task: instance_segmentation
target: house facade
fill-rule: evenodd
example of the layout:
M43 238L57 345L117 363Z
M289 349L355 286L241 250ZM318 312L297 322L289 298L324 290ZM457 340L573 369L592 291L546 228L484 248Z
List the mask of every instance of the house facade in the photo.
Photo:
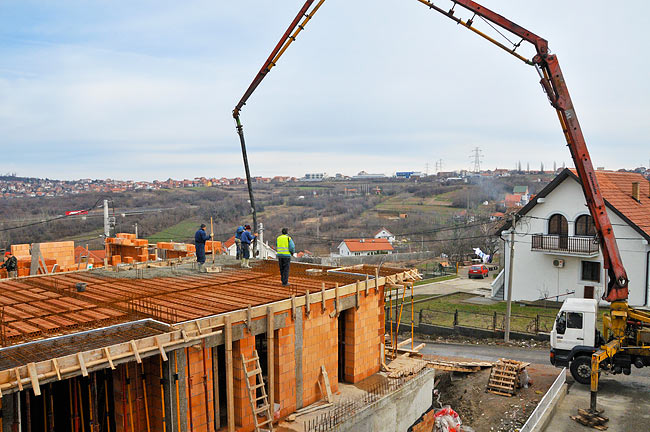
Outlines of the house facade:
M347 239L342 241L338 246L339 252L339 256L363 256L385 254L392 254L394 250L392 246L387 239L381 238L373 238L371 239Z
M532 300L543 299L563 301L568 297L601 299L607 279L602 253L595 237L595 230L578 177L572 171L565 169L527 205L518 212L515 226L512 295L513 300ZM629 304L635 306L648 306L650 294L650 193L648 181L641 174L619 172L597 171L597 177L607 208L622 259L629 278ZM501 232L505 262L504 272L496 279L503 282L502 288L498 283L493 284L493 296L502 298L507 289L510 265L510 241L511 223L506 223Z
M382 227L374 236L374 238L378 239L382 238L388 240L388 242L392 245L395 240L395 236L388 230L384 227Z

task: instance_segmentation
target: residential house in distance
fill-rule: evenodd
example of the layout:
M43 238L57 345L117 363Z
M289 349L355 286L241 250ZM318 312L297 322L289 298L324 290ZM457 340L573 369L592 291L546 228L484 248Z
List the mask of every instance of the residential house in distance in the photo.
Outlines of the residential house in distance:
M598 299L602 297L606 281L606 272L603 267L603 258L595 233L594 222L589 213L578 176L566 168L528 204L519 211L515 231L512 296L513 300L534 300L544 298L562 301L569 297ZM635 306L648 306L650 294L650 184L640 173L597 171L596 175L604 198L622 259L629 278L629 304ZM508 280L510 245L508 232L512 227L508 221L502 228L502 238L507 239L503 246L506 267L493 283L493 296L501 299Z
M515 186L513 189L513 194L516 194L521 195L520 201L522 205L527 205L530 200L530 195L528 186Z
M382 238L362 239L346 239L341 242L338 247L340 256L363 256L385 254L392 254L394 250L388 239Z
M395 236L389 230L384 227L383 226L380 230L375 233L374 238L377 239L386 239L392 245L395 240Z
M258 242L260 246L260 255L256 258L267 259L276 259L277 255L276 251L266 242ZM235 237L233 236L227 240L222 244L225 250L227 255L236 256L236 250Z
M324 173L306 173L303 179L300 180L307 181L322 181L326 178L326 174Z

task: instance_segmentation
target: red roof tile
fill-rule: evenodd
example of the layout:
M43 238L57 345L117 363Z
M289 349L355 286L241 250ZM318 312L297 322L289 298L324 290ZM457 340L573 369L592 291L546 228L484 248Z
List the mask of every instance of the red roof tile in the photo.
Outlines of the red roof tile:
M382 251L390 251L394 250L392 246L387 239L381 238L377 239L373 238L371 239L345 239L344 242L348 248L352 252Z

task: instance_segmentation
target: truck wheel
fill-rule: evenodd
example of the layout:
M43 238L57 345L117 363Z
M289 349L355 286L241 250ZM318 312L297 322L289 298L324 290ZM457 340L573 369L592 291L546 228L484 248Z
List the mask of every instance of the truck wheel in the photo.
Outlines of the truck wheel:
M571 374L576 381L581 384L588 385L591 383L591 357L581 356L573 359L570 364L570 370Z

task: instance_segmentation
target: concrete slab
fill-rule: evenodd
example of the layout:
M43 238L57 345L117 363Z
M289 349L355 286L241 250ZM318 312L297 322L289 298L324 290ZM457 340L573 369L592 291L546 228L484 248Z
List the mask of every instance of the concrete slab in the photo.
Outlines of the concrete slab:
M499 303L499 302L489 298L481 296L476 296L463 301L461 302L464 303L477 304L488 305L492 304Z
M644 371L633 370L633 373L644 372L629 376L620 375L601 378L601 384L598 396L598 407L605 410L604 415L610 418L608 432L647 431L650 427L650 375ZM590 399L589 387L574 382L570 376L566 380L571 383L569 390L561 404L557 408L545 431L549 432L560 431L570 432L575 431L592 431L594 430L581 425L570 419L570 415L576 415L577 408L588 408Z

